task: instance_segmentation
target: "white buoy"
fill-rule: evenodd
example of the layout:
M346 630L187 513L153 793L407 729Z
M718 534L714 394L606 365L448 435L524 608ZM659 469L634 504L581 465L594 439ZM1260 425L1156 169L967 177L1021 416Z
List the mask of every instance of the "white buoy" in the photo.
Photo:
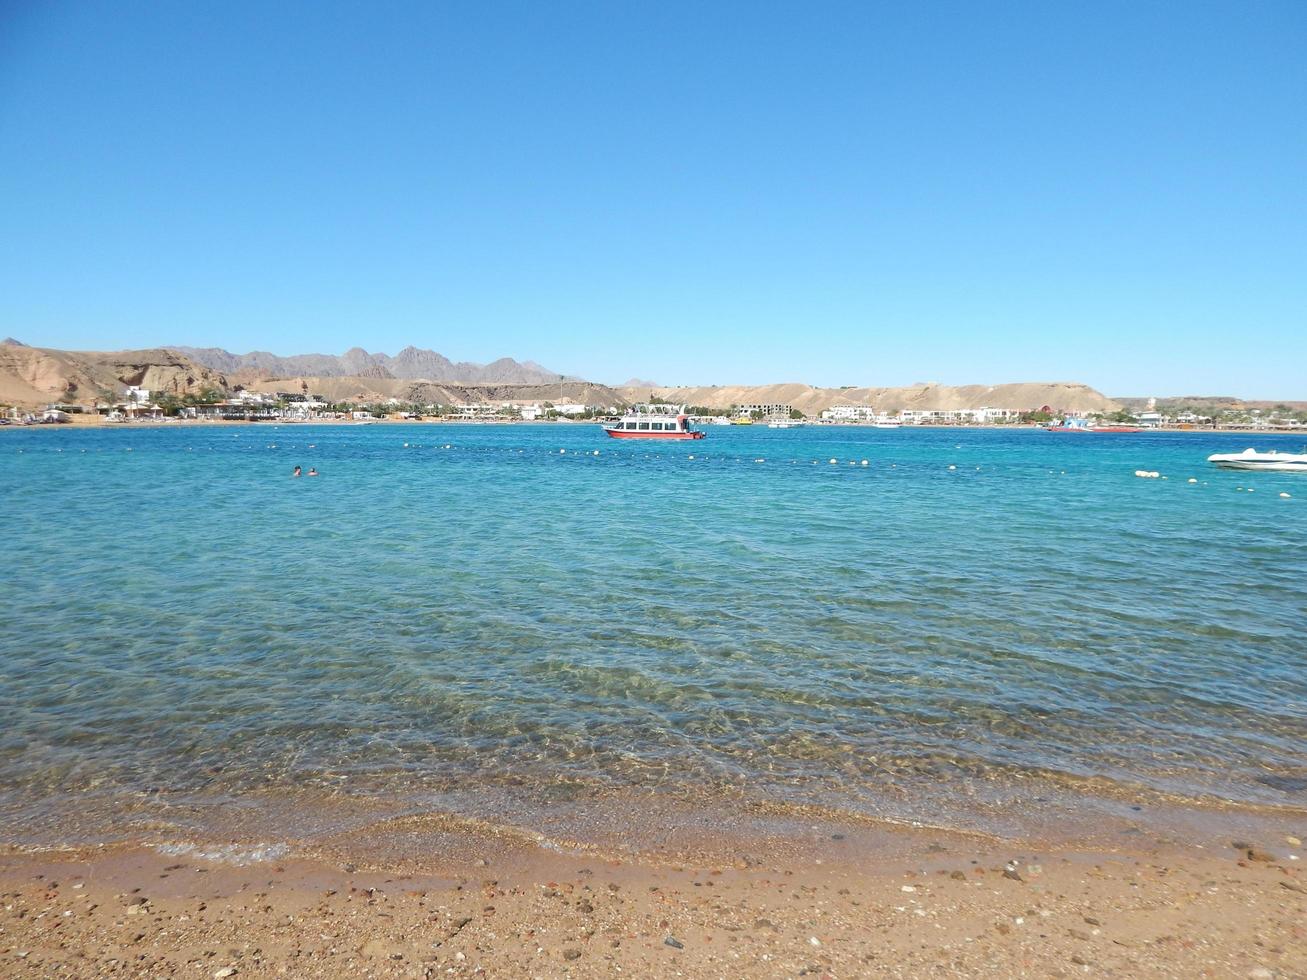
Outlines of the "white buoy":
M688 457L688 459L693 460L695 459L695 456L692 454L691 453Z
M1198 480L1195 478L1189 478L1187 482L1190 484L1197 484Z
M403 448L409 448L409 443L405 442L404 444L403 442Z
M956 470L956 465L955 465L950 464L948 468L951 472L952 471Z
M830 464L833 465L837 464L837 460L835 458L831 458L829 461Z
M1287 492L1281 492L1279 495L1280 498L1285 499L1291 499L1291 495Z
M756 463L764 463L766 459L762 458L757 458L753 461Z
M869 465L869 461L867 459L863 459L862 461L861 459L861 465L865 467Z
M594 456L598 456L600 455L600 451L596 449L596 450L592 451Z
M565 454L567 449L563 448L559 450L560 455L561 454Z

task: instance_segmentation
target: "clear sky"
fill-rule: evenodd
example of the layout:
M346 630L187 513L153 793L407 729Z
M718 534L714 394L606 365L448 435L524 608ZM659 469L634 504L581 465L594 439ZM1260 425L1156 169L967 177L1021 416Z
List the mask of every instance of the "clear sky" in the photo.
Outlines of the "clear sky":
M1212 393L1307 400L1307 2L1279 2L721 2L205 2L0 2L0 332L35 345L97 349L177 344L292 353L429 346L454 359L532 358L556 370L614 383L635 375L665 383L760 383L793 380L825 385L1083 380L1113 395Z

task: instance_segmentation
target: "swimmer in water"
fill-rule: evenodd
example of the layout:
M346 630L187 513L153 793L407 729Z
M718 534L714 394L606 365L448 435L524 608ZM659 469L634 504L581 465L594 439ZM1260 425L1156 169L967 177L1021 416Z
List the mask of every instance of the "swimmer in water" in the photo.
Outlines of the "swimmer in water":
M292 474L293 478L299 478L301 475L301 466L295 466Z
M311 467L307 475L310 477L315 477L319 475L316 468Z

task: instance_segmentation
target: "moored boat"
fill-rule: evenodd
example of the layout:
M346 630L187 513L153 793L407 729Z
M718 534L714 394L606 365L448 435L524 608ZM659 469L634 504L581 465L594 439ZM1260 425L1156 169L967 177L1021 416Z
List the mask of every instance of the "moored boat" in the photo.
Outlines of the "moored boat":
M687 440L705 438L705 432L692 428L683 406L655 405L636 405L618 421L604 426L604 431L609 437L627 439Z
M1207 461L1223 468L1285 472L1300 472L1307 473L1307 453L1294 454L1275 451L1259 452L1251 447L1239 453L1221 454L1211 454Z
M1121 433L1135 433L1143 431L1143 427L1124 424L1094 424L1085 419L1069 418L1057 424L1045 426L1046 431L1060 433L1102 434Z

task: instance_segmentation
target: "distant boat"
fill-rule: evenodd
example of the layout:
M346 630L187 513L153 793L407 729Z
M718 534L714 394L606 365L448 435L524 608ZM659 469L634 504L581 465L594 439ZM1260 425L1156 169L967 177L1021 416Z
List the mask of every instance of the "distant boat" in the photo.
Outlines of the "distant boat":
M736 425L753 425L753 419L746 416L731 418L731 424Z
M705 432L692 428L683 406L651 405L636 405L618 421L604 426L604 431L609 437L623 439L693 440L705 438Z
M805 426L805 421L798 419L779 419L768 422L768 428L775 429L786 429Z
M1069 418L1064 420L1059 424L1046 426L1046 431L1060 433L1099 434L1122 433L1135 433L1143 431L1142 427L1138 426L1118 424L1096 425L1084 419Z
M1240 453L1224 454L1214 454L1208 457L1208 461L1223 468L1307 473L1307 453L1299 454L1282 453L1277 451L1261 452L1249 448Z
M879 429L897 429L902 427L902 423L896 420L880 420L873 423L873 427Z

